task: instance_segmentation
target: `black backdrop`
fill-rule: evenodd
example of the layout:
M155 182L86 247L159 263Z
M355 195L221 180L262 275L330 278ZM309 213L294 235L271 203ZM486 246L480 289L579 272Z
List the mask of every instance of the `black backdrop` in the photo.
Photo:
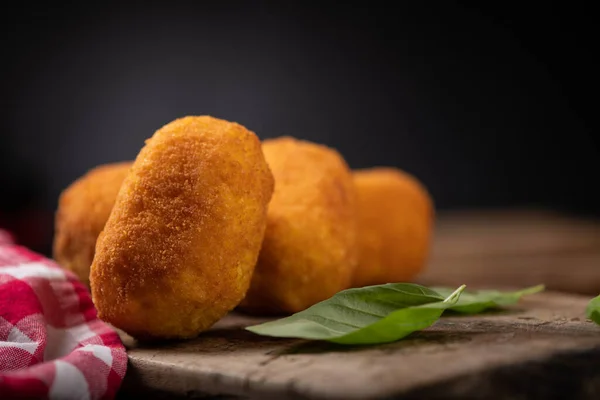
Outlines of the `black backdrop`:
M339 149L353 168L393 164L415 174L430 188L439 209L482 207L537 206L591 214L600 211L600 198L596 191L599 149L590 127L594 73L591 11L573 6L471 6L457 2L422 3L386 8L373 3L311 6L298 2L175 2L99 3L66 6L54 4L43 8L26 5L2 13L2 98L0 134L0 224L16 232L24 243L47 253L52 233L52 216L60 190L91 167L101 163L134 158L146 138L168 121L187 114L209 114L242 123L264 138L285 134L325 143Z

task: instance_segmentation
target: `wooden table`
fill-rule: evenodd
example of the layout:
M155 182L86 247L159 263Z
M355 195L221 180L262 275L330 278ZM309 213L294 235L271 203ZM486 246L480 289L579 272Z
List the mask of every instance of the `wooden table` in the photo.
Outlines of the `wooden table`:
M440 215L437 221L433 246L428 267L418 279L419 283L453 286L464 284L483 287L503 287L526 286L543 283L550 289L588 295L600 294L600 221L569 217L551 212L518 210L520 211L455 212Z
M120 397L151 395L155 398L175 398L380 399L463 398L477 399L532 398L536 399L567 398L600 399L600 327L585 319L584 310L590 295L600 290L600 247L600 231L595 223L570 219L552 214L519 212L515 213L471 213L440 216L429 269L420 279L424 283L453 285L520 287L541 282L554 289L570 290L588 295L560 293L554 290L531 296L504 311L468 317L445 317L430 328L395 343L376 346L350 347L318 342L260 337L239 328L262 320L233 314L220 321L211 331L194 340L153 346L139 346L130 338L124 337L129 349L130 364Z

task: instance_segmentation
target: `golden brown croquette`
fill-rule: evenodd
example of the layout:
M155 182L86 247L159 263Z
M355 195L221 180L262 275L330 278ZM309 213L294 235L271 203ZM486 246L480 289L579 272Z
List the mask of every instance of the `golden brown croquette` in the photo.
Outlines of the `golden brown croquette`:
M241 308L254 313L290 313L300 311L349 287L357 261L356 242L355 192L350 171L342 156L336 151L328 147L287 137L263 141L263 151L275 178L275 191L269 207L266 233L251 286Z
M179 118L158 130L140 152L122 186L110 217L98 240L90 277L93 300L101 318L139 339L170 338L190 338L207 329L237 305L246 294L265 231L267 206L273 191L273 177L263 156L260 142L256 135L239 124L207 116Z
M53 258L63 267L74 272L82 282L89 286L89 273L95 250L96 241L110 214L120 187L131 166L132 162L121 162L111 164L101 165L92 169L75 181L61 193L55 219L55 231L53 247Z
M377 167L353 172L358 201L358 236L359 264L354 276L353 285L357 287L394 282L411 282L425 266L429 252L434 214L433 202L425 187L414 177L398 169L387 167Z

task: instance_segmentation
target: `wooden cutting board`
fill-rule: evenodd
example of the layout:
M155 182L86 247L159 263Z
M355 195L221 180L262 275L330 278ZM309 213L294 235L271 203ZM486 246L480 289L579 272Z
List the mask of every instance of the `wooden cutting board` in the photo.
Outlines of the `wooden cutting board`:
M432 398L474 399L511 398L600 398L600 327L586 320L583 312L588 298L549 292L531 296L509 310L472 317L445 317L432 327L395 343L375 346L352 347L316 342L260 337L239 328L262 320L238 315L229 315L209 332L194 340L153 346L137 346L128 340L130 364L121 396L145 394L152 390L157 398L204 398L210 395L216 398L339 399L361 399L388 398L409 399Z
M503 399L600 398L600 327L585 319L584 310L590 296L547 291L527 298L504 311L475 316L445 317L432 327L395 343L375 346L350 347L318 342L260 337L240 328L266 320L235 314L227 316L208 332L193 340L141 346L124 334L124 340L129 348L129 368L119 397L177 398L380 399L462 398L481 399ZM464 282L471 287L522 287L529 284L546 283L549 287L589 293L600 290L600 232L597 224L545 213L465 213L440 216L429 269L420 279L424 283L456 286Z

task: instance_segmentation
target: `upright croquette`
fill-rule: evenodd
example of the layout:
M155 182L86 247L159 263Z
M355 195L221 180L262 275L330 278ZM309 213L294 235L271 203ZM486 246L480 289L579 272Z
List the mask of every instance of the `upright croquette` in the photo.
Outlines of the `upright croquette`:
M275 178L275 191L269 207L267 227L263 244L251 286L241 308L254 313L291 313L300 311L332 296L339 291L349 287L357 261L356 237L355 192L350 170L341 155L336 151L325 146L288 137L263 141L263 151Z
M68 186L61 194L55 220L55 231L53 247L53 257L61 266L74 272L84 284L89 285L89 277L90 267L94 256L96 241L110 214L120 187L131 166L132 162L120 162L111 164L101 165L94 168Z
M238 124L206 116L181 118L170 123L158 130L139 153L119 192L111 215L98 239L90 276L93 300L101 318L139 339L174 338L192 338L210 327L238 304L246 294L261 245L266 225L267 206L273 191L273 177L263 156L260 142L256 135Z

